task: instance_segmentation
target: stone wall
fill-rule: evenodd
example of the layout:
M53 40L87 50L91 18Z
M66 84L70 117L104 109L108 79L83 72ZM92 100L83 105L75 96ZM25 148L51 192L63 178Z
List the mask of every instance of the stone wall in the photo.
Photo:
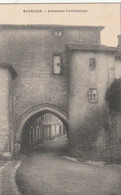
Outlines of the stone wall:
M16 70L18 74L14 82L13 95L13 116L14 120L13 122L15 131L18 127L18 124L21 117L26 111L37 105L46 103L54 105L60 108L64 112L68 113L68 84L67 67L65 55L65 49L67 43L96 44L100 44L100 31L104 28L92 27L75 27L47 26L36 25L30 26L9 26L0 26L0 56L1 62L9 63L13 65ZM53 54L57 53L61 53L63 57L63 71L62 75L53 75Z
M115 77L110 72L110 68L114 66L114 60L115 60L114 56L108 53L104 52L95 52L81 51L76 50L71 52L69 59L70 59L70 64L69 69L70 67L69 78L69 89L70 89L69 93L70 97L69 102L69 119L70 139L70 143L72 139L72 148L74 148L74 145L79 145L83 148L82 144L86 148L91 149L91 147L105 148L107 140L106 136L107 132L105 130L105 123L107 123L106 119L107 115L106 113L107 109L107 103L105 99L106 91L108 86ZM88 92L89 88L97 88L97 102L93 103L89 102ZM90 70L89 63L89 58L95 58L96 62L96 68L94 71Z
M66 44L87 44L100 45L100 28L88 27L77 27L45 26L34 26L6 26L0 27L0 56L1 62L9 63L13 65L18 74L13 83L10 82L11 78L9 77L7 72L0 72L1 76L1 91L2 89L1 98L2 100L1 107L4 111L2 116L2 110L0 116L4 118L1 122L1 126L4 130L4 124L6 129L4 137L9 134L9 138L12 139L19 127L19 123L22 116L29 110L41 104L48 104L56 107L68 115L69 119L69 142L77 145L81 145L81 143L85 142L84 147L96 146L103 149L107 143L107 133L105 130L105 119L107 107L107 103L105 100L105 94L107 89L116 76L117 79L121 76L120 60L115 59L114 54L111 50L109 51L98 50L72 50L68 51ZM62 62L62 74L56 76L53 72L53 54L61 54L63 59ZM97 88L97 102L93 103L89 102L88 92L89 88ZM93 72L89 67L89 58L95 58L96 62L96 68ZM7 147L12 150L12 144L7 144ZM12 84L13 91L11 91L11 86Z
M13 109L12 102L13 96L12 92L13 86L13 78L16 74L16 73L12 67L11 65L5 64L0 64L0 101L1 99L0 104L0 152L8 152L12 150L13 144Z
M0 104L0 151L9 151L9 112L8 114L9 106L8 96L9 92L9 70L5 68L4 70L4 68L0 68L0 101L1 99Z
M121 59L120 58L116 58L115 63L115 78L118 79L121 77Z

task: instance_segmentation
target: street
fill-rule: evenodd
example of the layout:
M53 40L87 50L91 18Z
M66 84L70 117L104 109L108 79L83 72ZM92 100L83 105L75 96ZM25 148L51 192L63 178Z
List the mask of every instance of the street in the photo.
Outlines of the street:
M101 166L91 165L84 163L80 163L71 161L63 158L63 155L66 155L65 149L67 145L67 140L64 136L61 138L59 138L54 141L51 141L47 144L41 146L32 153L28 155L26 159L22 163L18 169L16 175L16 181L19 189L22 194L27 195L121 195L121 166L105 165Z

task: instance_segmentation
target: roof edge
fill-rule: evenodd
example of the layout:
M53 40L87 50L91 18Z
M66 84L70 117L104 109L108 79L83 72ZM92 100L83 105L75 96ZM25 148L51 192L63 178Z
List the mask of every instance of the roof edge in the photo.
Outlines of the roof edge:
M86 45L78 44L68 44L66 45L68 49L73 50L84 50L91 51L89 50L98 51L104 51L117 52L117 47L114 47L102 45L92 45L84 44Z
M16 29L20 29L25 28L32 29L37 28L35 29L46 28L78 28L82 29L81 28L89 29L93 28L91 29L99 29L101 31L106 27L104 26L90 26L86 25L88 26L84 25L67 25L51 24L23 24L17 25L19 24L15 25L17 24L1 24L0 27L0 29L14 29L12 28Z
M2 63L1 62L0 67L4 68L8 68L10 71L13 77L17 76L17 72L16 71L11 64Z

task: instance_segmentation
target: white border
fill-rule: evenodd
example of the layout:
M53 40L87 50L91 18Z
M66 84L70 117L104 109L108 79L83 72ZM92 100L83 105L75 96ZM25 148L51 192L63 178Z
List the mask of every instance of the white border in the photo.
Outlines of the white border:
M13 4L17 4L15 3L22 4L26 4L33 3L31 4L38 3L44 3L42 4L46 3L44 4L49 3L55 4L60 3L64 3L68 4L72 3L76 4L77 3L121 3L121 0L107 0L109 1L103 0L0 0L0 4L8 3Z

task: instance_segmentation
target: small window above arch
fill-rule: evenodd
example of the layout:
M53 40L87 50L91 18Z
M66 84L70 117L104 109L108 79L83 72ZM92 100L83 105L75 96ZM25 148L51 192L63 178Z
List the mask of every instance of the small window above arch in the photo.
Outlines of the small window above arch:
M62 35L62 31L60 30L56 30L55 29L54 34L56 37L61 37Z

